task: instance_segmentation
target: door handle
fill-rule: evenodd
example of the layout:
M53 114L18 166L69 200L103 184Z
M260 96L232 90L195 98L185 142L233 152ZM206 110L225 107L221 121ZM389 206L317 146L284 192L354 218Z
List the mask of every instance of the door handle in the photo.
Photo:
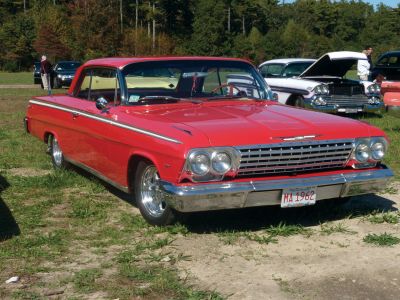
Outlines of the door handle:
M76 112L72 112L72 116L74 120L75 119L79 116L79 113Z

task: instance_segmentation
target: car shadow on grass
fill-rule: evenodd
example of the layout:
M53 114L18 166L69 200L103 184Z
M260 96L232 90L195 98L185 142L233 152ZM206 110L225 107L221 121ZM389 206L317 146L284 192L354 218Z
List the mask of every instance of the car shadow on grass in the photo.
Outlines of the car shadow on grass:
M269 206L230 210L193 213L187 220L185 224L190 232L199 233L209 233L225 231L255 231L267 228L281 224L292 225L299 225L304 227L317 226L326 222L366 216L377 211L381 212L398 211L394 206L395 202L380 196L372 194L354 197L347 203L343 205L336 205L329 199L329 203L322 201L313 206L294 208L287 208L283 209L278 206Z
M334 199L326 201L320 201L315 205L306 207L290 208L281 209L279 205L236 209L223 210L200 212L182 214L179 222L186 226L189 232L196 233L211 233L225 231L255 231L278 225L283 223L287 225L299 225L304 227L315 226L327 222L359 217L367 216L372 213L381 212L397 211L394 201L374 194L365 195L352 197L349 202L343 205L338 205L334 203ZM100 182L106 189L110 193L129 204L136 207L135 201L133 196L120 190L80 168L73 167L74 170L81 175L93 180Z
M16 235L20 235L20 231L19 227L10 210L6 204L1 197L1 193L6 189L9 187L9 183L7 181L4 177L0 175L0 242L8 239Z

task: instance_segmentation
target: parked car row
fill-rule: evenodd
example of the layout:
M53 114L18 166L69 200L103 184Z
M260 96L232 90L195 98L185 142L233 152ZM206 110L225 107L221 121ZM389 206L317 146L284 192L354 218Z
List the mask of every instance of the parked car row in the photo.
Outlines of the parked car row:
M163 225L172 223L181 215L188 212L276 205L284 208L313 205L317 202L330 200L337 205L347 202L350 196L376 192L385 188L393 173L382 161L388 149L389 141L382 130L357 120L286 105L273 100L272 92L278 85L271 82L272 91L257 69L247 61L238 59L207 57L155 57L151 58L107 58L88 61L79 68L67 94L31 97L24 120L26 131L46 143L54 168L63 168L71 164L84 169L117 188L130 194L143 216L150 224ZM339 104L338 108L362 108L382 104L368 102L376 91L368 85L346 80L342 75L357 56L339 62L340 54L326 54L306 69L295 71L301 76L297 79L288 78L291 90L276 90L286 102L298 91L302 98L291 105L320 107ZM348 107L349 97L359 104ZM276 70L269 73L281 76L285 72Z
M50 75L50 80L52 88L60 88L64 86L69 87L76 71L80 67L81 63L77 61L58 61L54 66ZM40 67L40 62L35 62L34 65L33 76L34 80L34 84L41 84L41 87L43 87L41 78Z

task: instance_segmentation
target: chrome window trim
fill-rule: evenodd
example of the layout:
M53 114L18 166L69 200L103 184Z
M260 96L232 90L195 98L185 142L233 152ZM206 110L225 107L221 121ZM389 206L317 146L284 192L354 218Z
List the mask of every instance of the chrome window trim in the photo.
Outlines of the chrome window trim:
M29 100L29 103L56 109L63 111L68 112L82 116L102 122L111 125L129 130L160 139L174 143L178 144L182 144L182 142L178 140L171 138L149 131L122 123L91 114L80 110L72 109L59 105L48 103L44 101L34 100Z

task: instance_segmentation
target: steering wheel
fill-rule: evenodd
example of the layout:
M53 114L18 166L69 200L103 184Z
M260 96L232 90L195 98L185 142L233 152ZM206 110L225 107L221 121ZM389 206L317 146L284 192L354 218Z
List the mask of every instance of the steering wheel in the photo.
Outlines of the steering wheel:
M244 91L241 90L233 84L231 83L225 83L218 86L211 91L211 93L216 94L217 94L217 91L222 89L224 88L228 88L228 92L227 95L232 96L234 96L233 91L236 90L238 92L237 95L241 95L243 96Z

